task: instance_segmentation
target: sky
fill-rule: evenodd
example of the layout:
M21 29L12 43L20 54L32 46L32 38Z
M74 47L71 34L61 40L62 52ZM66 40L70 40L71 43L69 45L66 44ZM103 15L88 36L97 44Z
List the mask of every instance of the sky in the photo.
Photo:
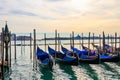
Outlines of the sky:
M82 33L80 32L87 33L89 32L100 33L103 31L104 31L111 34L116 33L114 32L120 33L120 0L0 0L0 28L4 27L5 25L5 21L7 21L8 26L12 33L13 32L33 32L33 29L36 29L37 32L54 32L56 28L58 31L59 32L73 32L71 31Z

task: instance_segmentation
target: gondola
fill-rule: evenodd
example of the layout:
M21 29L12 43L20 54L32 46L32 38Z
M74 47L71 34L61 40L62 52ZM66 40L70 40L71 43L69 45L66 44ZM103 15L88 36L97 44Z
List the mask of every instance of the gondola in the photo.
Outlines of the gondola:
M38 47L37 46L37 51L36 55L37 57L37 61L40 65L41 67L46 68L52 70L54 60L53 62L53 59L51 55L49 55L49 54Z
M119 62L120 58L119 60L120 57L118 52L117 54L108 55L100 54L100 58L101 62Z
M95 47L100 53L98 54L100 54L100 58L101 62L119 62L120 60L120 53L118 52L111 52L109 49L110 45L109 47L106 43L104 46L105 46L105 51L102 51L100 47L96 45L92 44L94 48Z
M99 54L96 53L91 51L83 50L78 50L78 49L71 46L71 48L73 51L73 52L78 54L79 58L79 62L82 63L96 64L99 64L100 59ZM88 54L89 52L89 56Z
M78 61L77 61L76 57L74 57L61 53L63 52L57 51L56 51L49 46L48 45L48 50L50 54L54 57L56 62L61 63L67 65L78 65Z

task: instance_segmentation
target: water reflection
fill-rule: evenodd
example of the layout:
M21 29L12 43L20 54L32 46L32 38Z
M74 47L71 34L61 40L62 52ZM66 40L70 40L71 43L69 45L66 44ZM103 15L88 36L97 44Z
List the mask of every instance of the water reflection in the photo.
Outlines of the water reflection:
M40 79L47 80L53 80L52 77L52 71L50 70L46 70L48 69L42 68L40 65L39 69L42 75L41 75Z
M29 46L26 46L25 48L25 52L22 52L21 54L21 47L17 47L17 59L15 63L14 58L14 51L12 51L12 74L11 74L9 79L5 79L8 80L89 80L87 79L92 80L112 80L117 79L115 80L120 80L120 62L116 63L102 63L94 65L95 64L81 64L81 63L77 66L66 65L60 64L57 63L54 67L52 72L48 70L43 69L40 67L36 68L38 69L37 71L33 71L33 64L31 59L30 61Z
M104 67L104 72L103 73L106 77L107 75L107 79L117 79L119 78L115 76L118 76L119 73L116 71L118 70L116 70L109 65L105 63L101 63L102 67L103 69ZM111 62L111 64L112 64L112 63Z
M115 63L117 64L116 65L120 66L120 61Z
M58 65L57 63L54 67L53 72L53 79L56 80L69 80L70 79L70 75L64 72L64 70L60 69L59 63Z
M73 72L74 70L75 75L77 78L77 80L85 80L89 79L90 80L94 80L89 76L87 74L87 70L83 68L79 65L77 66L72 66Z
M110 62L112 63L110 63L106 62L105 64L109 65L113 70L114 68L114 72L115 74L111 77L115 79L120 79L120 66L116 65L117 63Z
M102 64L104 67L104 69L113 73L118 73L116 70L107 64L106 63L102 63Z
M86 69L87 73L85 73L91 77L91 78L95 80L99 80L97 76L99 75L95 73L94 68L93 70L89 64L80 64L81 67L85 69Z
M67 77L71 80L77 80L77 76L76 78L74 71L72 69L71 65L70 65L58 64L60 65L60 69L62 69L65 73L69 74L69 77Z

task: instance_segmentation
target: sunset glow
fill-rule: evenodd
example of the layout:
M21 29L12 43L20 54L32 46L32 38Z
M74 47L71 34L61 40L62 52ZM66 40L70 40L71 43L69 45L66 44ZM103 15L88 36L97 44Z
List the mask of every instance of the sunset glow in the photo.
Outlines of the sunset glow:
M79 11L84 12L89 10L90 8L89 9L90 5L89 4L90 0L72 0L71 3L73 8Z
M120 14L119 16L120 10L120 1L118 0L112 0L108 1L104 0L34 0L36 1L32 0L27 1L23 0L13 0L9 1L5 0L6 1L2 0L1 2L0 0L0 27L2 28L4 25L6 20L8 21L8 25L10 29L14 32L30 32L34 30L32 29L36 29L40 32L54 32L55 28L56 29L61 32L69 32L73 31L78 32L90 32L101 33L101 31L104 31L108 33L112 33L116 32L120 33L119 29L120 23Z

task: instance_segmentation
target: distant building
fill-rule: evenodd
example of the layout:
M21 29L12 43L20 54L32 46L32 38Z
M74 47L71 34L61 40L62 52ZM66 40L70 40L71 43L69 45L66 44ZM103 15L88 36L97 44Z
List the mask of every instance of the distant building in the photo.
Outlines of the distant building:
M15 40L14 39L15 34L13 32L11 35L11 40Z
M29 40L33 38L29 36L28 36L18 36L17 35L16 40Z

